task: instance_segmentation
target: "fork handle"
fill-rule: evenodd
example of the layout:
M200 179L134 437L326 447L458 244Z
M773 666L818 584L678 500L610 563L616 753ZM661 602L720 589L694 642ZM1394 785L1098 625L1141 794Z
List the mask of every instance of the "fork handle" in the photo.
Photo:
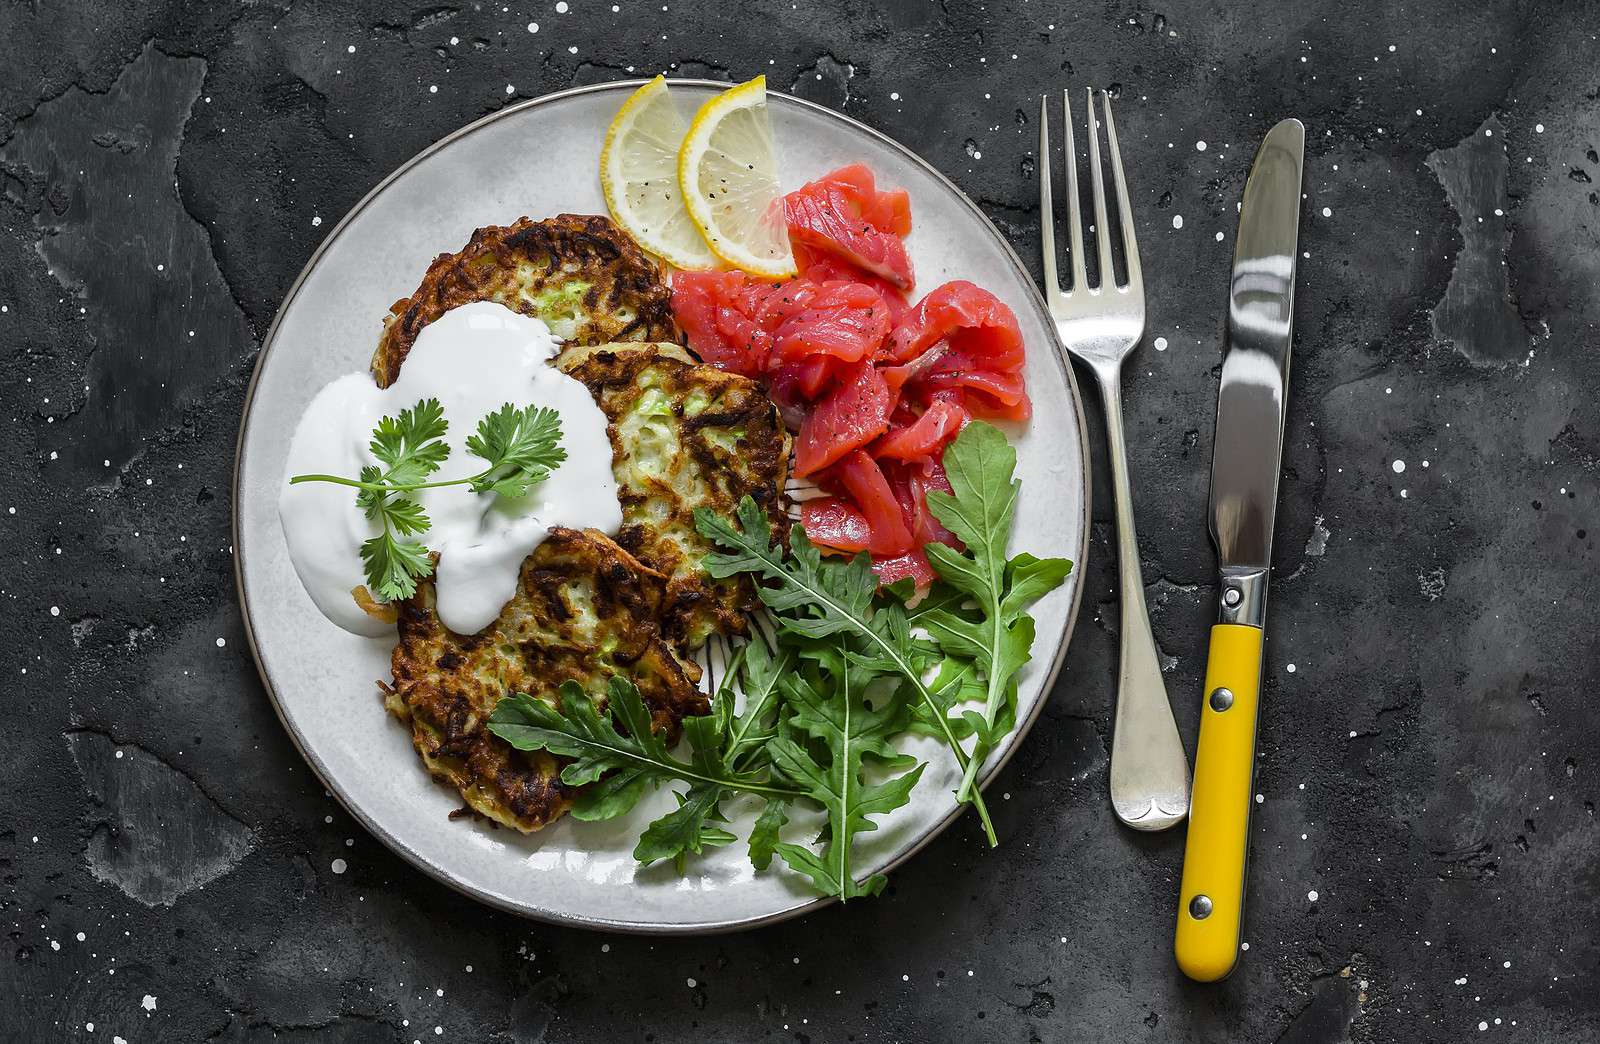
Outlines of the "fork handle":
M1121 407L1120 368L1107 367L1095 371L1103 396L1117 524L1120 600L1120 665L1110 764L1110 790L1114 811L1124 824L1138 831L1164 830L1182 821L1188 812L1190 791L1189 769L1164 683L1146 606L1134 518Z

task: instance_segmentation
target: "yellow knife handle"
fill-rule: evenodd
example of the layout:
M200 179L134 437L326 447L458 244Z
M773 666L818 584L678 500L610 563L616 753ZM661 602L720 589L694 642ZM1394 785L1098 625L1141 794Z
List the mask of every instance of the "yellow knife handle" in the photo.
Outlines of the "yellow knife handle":
M1185 852L1174 951L1179 967L1189 978L1204 982L1219 981L1233 969L1239 955L1256 734L1260 694L1263 630L1249 625L1222 623L1212 627Z

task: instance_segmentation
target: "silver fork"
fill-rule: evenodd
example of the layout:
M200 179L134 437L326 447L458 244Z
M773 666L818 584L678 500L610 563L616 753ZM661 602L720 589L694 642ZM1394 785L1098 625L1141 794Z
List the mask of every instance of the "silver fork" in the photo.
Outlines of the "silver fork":
M1041 97L1039 160L1041 216L1045 293L1063 347L1093 371L1103 398L1116 511L1121 598L1120 669L1110 766L1110 790L1114 812L1126 826L1153 832L1173 826L1187 816L1190 794L1189 769L1164 685L1144 597L1121 412L1121 364L1143 336L1145 321L1144 289L1129 199L1109 97L1101 93L1126 263L1127 283L1116 283L1102 174L1093 88L1087 91L1089 157L1094 213L1093 230L1099 257L1099 286L1087 283L1069 92L1063 92L1072 286L1063 291L1057 277L1052 193L1048 97Z

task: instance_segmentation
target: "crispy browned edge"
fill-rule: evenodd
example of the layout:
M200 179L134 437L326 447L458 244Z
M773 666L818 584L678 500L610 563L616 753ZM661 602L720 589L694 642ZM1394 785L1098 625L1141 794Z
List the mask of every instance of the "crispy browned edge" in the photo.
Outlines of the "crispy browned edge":
M523 562L514 599L496 622L474 635L460 635L446 629L435 612L433 582L424 580L415 596L399 604L399 640L390 658L395 687L387 693L386 707L411 727L413 742L433 778L458 790L473 811L524 832L536 831L564 813L576 791L559 780L561 760L539 751L518 751L483 727L493 704L477 687L490 681L468 670L477 654L485 654L483 665L507 667L495 676L508 690L547 696L568 679L591 682L592 658L577 645L552 646L542 641L518 642L516 633L506 633L518 611L562 615L568 578L581 571L593 574L596 613L602 618L632 621L613 654L636 668L632 673L659 732L675 740L682 717L709 713L708 698L695 687L699 669L678 659L656 624L663 579L600 531L553 528L546 542ZM503 644L516 645L521 656L497 662L489 648ZM488 794L470 791L482 785Z
M604 216L564 214L537 221L524 217L509 226L487 226L476 230L462 251L440 254L430 265L416 293L393 304L371 368L380 387L393 383L420 330L449 310L465 303L494 299L498 281L508 280L521 260L542 266L551 278L563 272L589 278L593 283L583 304L587 313L601 318L599 328L578 339L578 344L625 340L671 341L679 337L670 306L670 291L657 264L613 222ZM624 324L605 324L602 320L625 302L635 315Z

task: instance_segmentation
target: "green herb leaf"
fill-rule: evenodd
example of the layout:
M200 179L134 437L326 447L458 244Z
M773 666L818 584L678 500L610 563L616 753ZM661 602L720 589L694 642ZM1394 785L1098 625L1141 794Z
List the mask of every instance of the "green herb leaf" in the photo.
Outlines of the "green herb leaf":
M432 574L432 560L427 548L418 543L397 541L390 532L386 531L363 542L359 550L366 570L368 584L377 597L385 601L403 600L415 593L417 581Z
M390 486L412 485L423 481L449 456L449 445L442 441L448 426L438 399L429 398L401 411L398 417L384 417L380 419L369 445L372 455L384 466L383 481Z
M489 467L477 475L458 479L427 481L451 452L443 438L449 428L439 401L431 398L378 421L368 447L380 464L362 467L358 478L319 474L293 475L291 484L317 480L355 487L357 503L367 518L382 524L384 532L364 543L361 549L369 589L381 600L394 601L412 596L417 582L432 573L428 549L419 542L397 541L395 535L418 535L431 528L431 520L410 493L420 489L466 484L475 492L521 497L566 458L560 446L560 417L554 410L529 406L519 410L509 404L483 418L465 446L489 463Z
M633 853L634 858L645 865L663 859L673 859L682 872L687 853L700 854L707 848L731 844L737 837L715 823L727 821L720 811L720 804L725 792L720 786L700 785L691 788L686 794L675 794L680 807L650 823L640 836Z
M632 810L648 787L670 780L692 784L677 809L649 825L634 854L642 861L675 858L735 839L715 823L725 822L718 805L726 792L749 792L786 801L803 795L797 790L729 769L721 756L724 738L713 715L685 719L683 727L694 754L688 763L670 754L662 738L651 730L651 717L634 685L622 677L612 677L604 715L576 681L564 682L558 692L561 710L524 693L502 697L489 718L488 730L519 750L543 750L571 761L560 770L563 783L581 788L570 813L579 820L609 819Z
M489 463L489 467L470 479L470 487L477 493L493 492L505 497L518 498L525 496L530 486L542 481L567 458L560 442L562 433L560 415L551 408L530 406L518 409L509 402L481 420L475 433L466 440L465 449Z
M880 783L868 784L861 778L862 758L868 756L899 764L900 759L888 741L905 727L909 715L903 703L891 697L875 708L868 705L856 685L861 675L841 653L825 696L802 671L786 675L781 683L795 710L793 721L796 728L821 741L829 756L827 764L820 764L802 745L782 735L769 744L773 761L778 770L826 808L829 815L826 845L821 856L791 842L777 844L776 851L791 868L808 876L819 889L842 900L880 892L885 881L882 874L857 882L852 872L850 857L855 834L876 829L872 816L885 814L904 805L926 765L922 764Z
M776 734L779 680L792 665L794 657L787 651L774 655L758 635L742 646L724 680L738 676L745 701L745 710L735 717L733 692L725 687L714 699L714 709L726 713L724 758L728 764L744 769L753 768L764 756L766 743Z
M651 778L672 775L671 769L678 764L651 729L651 719L635 687L623 678L612 677L605 717L577 681L565 681L558 691L561 711L524 693L500 699L490 717L489 730L519 749L541 749L572 760L562 768L560 779L569 786L584 787L605 778L604 785L588 787L577 796L570 812L579 820L609 819L633 809ZM627 733L617 731L618 723Z
M774 546L765 512L747 495L737 507L738 527L705 508L695 509L696 530L723 550L706 556L705 567L716 578L751 572L767 582L756 589L783 632L804 639L848 638L844 654L856 663L898 674L927 708L927 720L934 724L964 772L970 760L947 720L945 711L921 680L927 650L911 640L905 613L878 613L872 608L878 581L865 554L850 560L823 559L798 525L792 530L788 557L780 544ZM969 788L962 799L975 807L991 845L998 844L988 811L980 793Z
M381 516L392 529L403 535L411 535L423 533L430 528L431 522L419 503L411 498L397 495L389 497L380 508Z
M940 661L936 675L927 687L945 718L945 725L941 726L928 705L920 703L912 708L910 731L937 737L944 728L949 728L958 738L965 739L974 733L973 723L965 715L947 716L950 710L965 703L983 699L985 692L972 661L947 656Z
M918 613L916 619L950 655L971 659L984 679L983 714L967 717L980 740L966 769L958 796L974 793L976 773L988 751L1013 727L1015 718L1015 673L1029 660L1035 625L1025 608L1061 583L1072 568L1070 560L1040 559L1026 553L1008 561L1006 553L1020 483L1014 478L1016 453L999 430L984 422L969 423L946 449L943 461L953 492L929 491L926 502L934 517L966 545L965 553L935 542L924 549L946 585L976 602L977 615L965 612L953 601Z
M770 865L772 857L780 843L780 831L788 820L787 813L789 801L779 798L769 798L752 826L748 841L749 859L757 871L766 871Z

